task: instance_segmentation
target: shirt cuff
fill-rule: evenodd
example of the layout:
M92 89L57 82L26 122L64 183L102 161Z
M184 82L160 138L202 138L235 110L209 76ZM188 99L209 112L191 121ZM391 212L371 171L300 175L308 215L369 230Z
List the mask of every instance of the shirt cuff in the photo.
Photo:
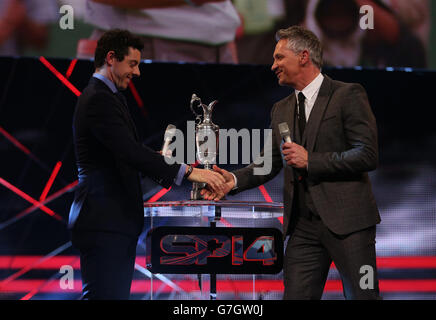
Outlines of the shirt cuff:
M175 182L176 185L179 186L181 185L185 174L187 165L182 163L180 166L180 168L174 182Z
M233 176L234 180L235 183L233 188L231 189L234 190L238 188L237 183L237 179L235 175L231 172L229 173Z

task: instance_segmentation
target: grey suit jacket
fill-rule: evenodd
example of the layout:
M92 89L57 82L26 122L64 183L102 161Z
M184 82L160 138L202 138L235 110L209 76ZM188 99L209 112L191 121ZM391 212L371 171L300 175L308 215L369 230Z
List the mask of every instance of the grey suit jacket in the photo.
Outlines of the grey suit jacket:
M380 217L367 172L376 169L378 162L378 146L376 121L369 104L365 90L361 85L335 81L325 76L316 101L309 117L302 140L302 144L308 152L308 166L307 185L314 205L324 224L334 233L342 235L367 228L380 222ZM263 184L275 177L284 168L284 187L283 192L284 210L283 233L287 235L291 219L296 216L292 209L294 189L294 169L286 164L281 155L281 139L278 124L285 121L293 132L296 102L295 92L275 104L271 112L272 146L272 171L265 175L253 175L254 163L233 172L237 178L238 188L232 193L237 193Z

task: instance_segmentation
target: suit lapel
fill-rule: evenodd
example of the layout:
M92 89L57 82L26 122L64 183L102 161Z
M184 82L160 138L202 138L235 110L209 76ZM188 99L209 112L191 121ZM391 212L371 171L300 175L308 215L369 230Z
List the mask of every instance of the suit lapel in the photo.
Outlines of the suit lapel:
M125 119L127 122L128 126L133 132L134 136L136 140L140 140L136 130L136 127L131 117L125 98L118 97L116 93L113 93L111 89L101 80L97 78L93 77L92 76L88 84L96 86L101 90L105 90L113 94L114 98L117 102L118 107L121 109Z
M294 132L293 128L294 128L295 113L296 101L295 93L294 93L290 95L289 100L286 104L286 109L280 114L283 114L283 120L287 123L290 130L291 140L295 142ZM283 122L284 121L280 121L279 123Z
M331 96L331 79L324 75L324 79L319 91L316 101L310 114L309 119L306 125L305 131L302 138L302 145L305 145L307 150L311 152L313 151L318 130L325 111Z
M130 127L133 132L136 139L137 140L138 140L138 136L135 125L129 111L126 98L124 96L121 92L116 92L118 93L114 93L115 98L121 103L121 108L124 115Z
M296 101L295 93L294 93L289 96L289 97L284 105L284 109L283 112L280 112L281 117L282 117L278 123L285 122L287 123L290 130L290 133L291 139L294 143L296 138L294 134L295 132L294 127L295 123L295 119ZM292 167L285 165L284 166L284 170L288 172L287 173L291 180L293 180L293 174ZM279 141L282 141L281 137Z
M135 138L138 142L139 141L139 137L137 132L136 127L132 118L129 111L127 111L129 121L132 129L134 133Z

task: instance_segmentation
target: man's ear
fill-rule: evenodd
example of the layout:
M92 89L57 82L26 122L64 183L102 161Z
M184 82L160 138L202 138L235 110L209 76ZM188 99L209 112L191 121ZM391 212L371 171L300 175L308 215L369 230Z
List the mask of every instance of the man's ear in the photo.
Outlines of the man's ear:
M301 52L300 59L300 64L303 65L307 64L309 62L310 58L308 50L304 50Z
M107 53L105 61L108 66L112 66L114 62L115 58L116 60L115 53L113 50Z

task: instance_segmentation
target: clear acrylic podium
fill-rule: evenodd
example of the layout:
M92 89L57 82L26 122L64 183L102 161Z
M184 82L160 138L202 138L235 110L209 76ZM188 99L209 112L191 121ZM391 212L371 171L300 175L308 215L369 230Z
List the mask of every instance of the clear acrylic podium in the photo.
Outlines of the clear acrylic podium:
M246 228L274 228L282 231L283 203L278 203L247 201L236 201L224 200L218 201L192 200L184 201L168 201L144 203L144 211L145 227L147 231L159 227L208 227L213 228L217 227ZM152 299L180 299L184 300L201 299L205 300L217 298L221 300L246 299L256 300L261 299L281 299L282 273L274 274L171 274L153 274L149 272L147 274L150 279L150 295L145 298Z

